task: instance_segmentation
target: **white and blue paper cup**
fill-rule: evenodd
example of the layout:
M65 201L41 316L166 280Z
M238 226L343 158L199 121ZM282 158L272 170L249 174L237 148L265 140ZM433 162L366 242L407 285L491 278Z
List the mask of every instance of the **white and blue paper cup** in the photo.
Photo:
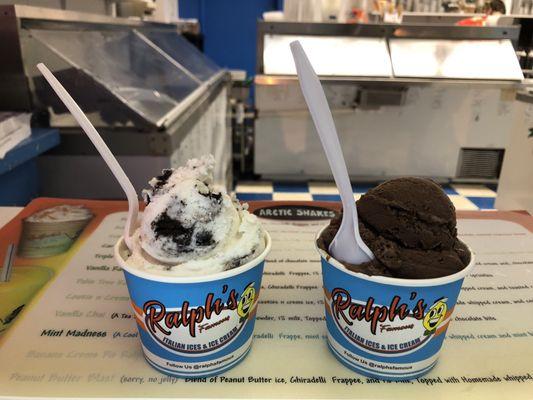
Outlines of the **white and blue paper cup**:
M259 294L265 259L270 250L271 244L271 237L265 232L266 249L254 260L237 268L214 274L195 277L169 277L153 275L131 267L124 261L128 251L122 237L115 247L115 256L124 273L141 341L142 349L147 362L160 372L177 377L188 378L206 377L223 373L244 359L251 347Z
M464 278L474 266L474 256L471 251L470 263L460 272L444 277L432 279L402 279L368 275L352 272L324 251L318 248L321 257L328 343L331 351L340 362L352 370L368 377L386 380L405 380L417 378L429 372L436 364Z

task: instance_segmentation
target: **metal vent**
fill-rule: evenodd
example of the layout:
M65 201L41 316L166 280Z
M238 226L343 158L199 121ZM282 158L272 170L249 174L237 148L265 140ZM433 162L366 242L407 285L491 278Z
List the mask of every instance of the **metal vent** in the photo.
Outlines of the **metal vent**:
M496 149L462 148L460 153L457 178L478 178L497 179L500 173L505 149Z
M358 92L357 102L359 107L366 108L385 106L402 106L405 102L407 89L402 87L400 88L367 87L361 87Z

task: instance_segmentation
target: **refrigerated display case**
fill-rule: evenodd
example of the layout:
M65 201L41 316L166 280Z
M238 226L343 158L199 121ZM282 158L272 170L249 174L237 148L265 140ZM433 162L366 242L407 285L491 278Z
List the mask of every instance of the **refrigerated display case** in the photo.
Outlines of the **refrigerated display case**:
M120 189L85 135L36 69L36 63L44 62L76 100L116 155L138 190L146 186L149 179L159 174L162 169L181 165L189 158L206 153L214 154L218 164L216 180L219 185L231 184L231 138L227 115L227 97L230 78L227 71L217 66L180 34L185 31L198 30L188 23L164 24L21 6L0 6L0 40L10 40L14 51L3 54L7 61L0 69L0 76L14 79L20 84L0 87L0 109L21 109L34 112L34 125L46 125L60 129L61 145L39 159L42 176L42 195L110 198L123 197Z
M300 40L322 81L336 124L351 177L355 180L379 180L402 175L426 176L442 180L493 182L497 180L510 127L515 116L514 93L526 84L514 48L520 33L520 26L467 27L444 24L359 24L268 22L259 21L258 25L257 72L255 79L255 104L258 116L255 121L254 172L266 178L290 180L329 179L329 169L297 81L288 44L293 40Z

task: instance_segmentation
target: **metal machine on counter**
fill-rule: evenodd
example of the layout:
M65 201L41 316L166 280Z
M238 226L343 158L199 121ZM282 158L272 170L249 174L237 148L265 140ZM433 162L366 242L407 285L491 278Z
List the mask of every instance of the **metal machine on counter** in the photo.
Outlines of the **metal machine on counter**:
M495 181L499 174L509 130L515 117L515 90L522 85L523 76L513 46L519 36L520 26L472 27L425 23L389 24L362 24L258 22L257 69L255 96L256 107L254 172L268 178L283 179L314 179L329 178L329 169L297 82L287 43L299 39L322 80L335 120L350 174L355 179L379 180L398 175L427 176L443 180Z
M229 74L217 66L179 34L197 30L197 25L188 23L168 24L152 23L106 16L23 6L1 6L0 11L0 41L5 44L0 65L0 110L29 111L34 112L33 125L60 128L61 145L39 160L43 195L107 198L120 198L124 195L98 154L77 124L47 85L36 68L37 62L44 62L78 102L115 154L138 190L146 186L149 179L167 168L183 164L187 159L205 153L213 153L217 161L217 183L227 185L231 180L231 137L227 115L227 95L229 84Z
M530 213L533 213L533 93L525 90L517 94L517 103L518 113L521 117L514 120L506 148L506 152L498 187L497 198L495 204L496 208L502 210L526 210Z

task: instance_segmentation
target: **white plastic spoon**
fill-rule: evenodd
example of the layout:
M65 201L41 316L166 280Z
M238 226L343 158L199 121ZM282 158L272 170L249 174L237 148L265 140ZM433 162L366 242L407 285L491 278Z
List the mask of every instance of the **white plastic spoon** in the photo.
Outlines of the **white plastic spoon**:
M43 63L39 63L37 67L67 108L71 113L92 142L106 163L124 191L127 197L128 203L128 215L124 231L124 240L129 249L133 251L133 236L137 223L139 208L138 198L135 190L129 179L112 153L97 131L83 112L66 90Z
M330 253L335 259L354 264L360 264L371 260L375 257L372 252L363 241L359 232L357 211L352 189L342 151L329 106L320 82L299 41L295 41L290 44L302 92L311 114L315 126L318 133L340 194L343 206L343 216L340 227L329 248Z

